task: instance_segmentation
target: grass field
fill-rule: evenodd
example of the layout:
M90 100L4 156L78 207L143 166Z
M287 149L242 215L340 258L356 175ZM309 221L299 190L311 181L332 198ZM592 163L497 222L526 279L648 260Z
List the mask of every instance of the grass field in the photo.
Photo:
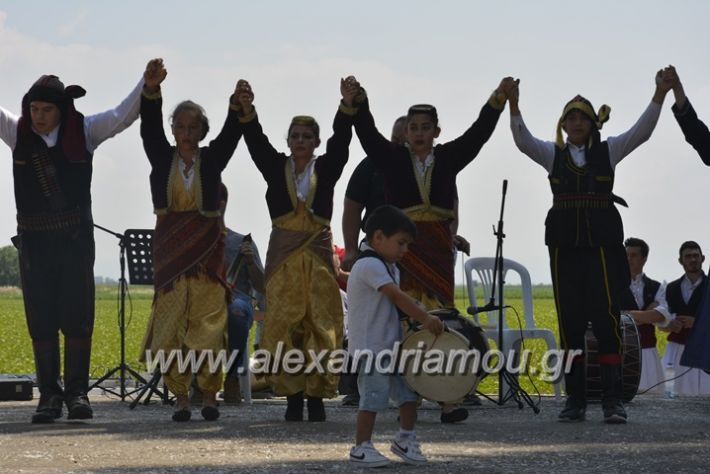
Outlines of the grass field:
M0 365L0 373L34 373L31 343L26 326L22 297L19 290L12 288L0 288ZM100 377L120 362L120 338L118 322L118 308L117 287L100 285L96 294L96 316L93 340L91 372L93 377ZM126 302L126 362L141 372L145 368L138 360L140 347L149 316L152 299L152 287L132 286ZM536 286L533 291L535 320L538 327L551 329L559 341L552 288L547 286ZM505 302L515 308L522 319L522 298L520 286L506 286ZM531 366L540 368L540 362L546 347L542 340L527 340L524 346L532 351ZM535 388L542 393L552 393L552 386L533 376L534 386L526 377L522 377L522 386L530 393L535 393ZM456 302L458 310L464 315L469 304L463 287L457 287ZM497 392L497 377L486 377L479 388L486 393ZM517 329L518 325L514 312L509 311L506 316L508 327ZM665 336L659 336L659 353L665 346ZM479 306L483 302L479 294Z

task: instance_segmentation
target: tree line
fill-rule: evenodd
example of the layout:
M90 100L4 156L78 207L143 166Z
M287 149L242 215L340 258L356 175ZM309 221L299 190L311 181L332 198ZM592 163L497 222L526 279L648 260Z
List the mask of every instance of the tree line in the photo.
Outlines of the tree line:
M9 245L9 246L0 247L0 286L13 286L20 287L20 279L19 262L17 249L13 246Z

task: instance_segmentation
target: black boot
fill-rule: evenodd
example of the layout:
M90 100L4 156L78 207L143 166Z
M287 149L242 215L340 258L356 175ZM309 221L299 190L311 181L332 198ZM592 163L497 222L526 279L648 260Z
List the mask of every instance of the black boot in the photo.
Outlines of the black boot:
M59 347L58 342L56 346L40 349L35 345L34 350L37 382L40 393L40 399L36 411L31 420L32 423L53 423L55 419L62 417L62 409L64 401L64 393L59 379L60 371Z
M88 388L90 360L90 339L87 344L83 339L80 344L72 340L65 339L65 358L64 362L65 390L65 399L68 411L67 419L75 419L80 420L93 418L93 412L87 396Z
M627 420L627 416L622 402L623 398L623 380L621 370L621 365L617 364L613 365L609 364L600 364L602 391L602 406L604 417L604 422L612 424L624 424Z
M308 421L315 422L322 422L326 420L326 415L325 408L323 403L323 399L318 397L308 397L307 404L308 417Z
M285 421L303 421L303 409L304 403L303 396L303 392L299 392L292 395L287 396L287 409L285 415Z
M565 374L565 382L567 397L565 406L558 416L558 421L563 422L580 422L585 420L586 414L586 391L585 368L584 364L580 363L573 363L569 374Z

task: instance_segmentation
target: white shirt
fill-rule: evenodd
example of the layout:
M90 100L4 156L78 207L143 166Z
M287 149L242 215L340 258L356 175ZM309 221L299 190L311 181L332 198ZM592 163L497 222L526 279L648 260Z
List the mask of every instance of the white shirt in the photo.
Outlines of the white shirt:
M617 136L612 136L605 138L609 148L609 156L611 168L615 169L616 165L636 148L649 139L657 123L662 106L652 101L634 125L627 131ZM555 142L539 140L533 136L527 128L521 116L511 116L510 124L515 143L519 150L551 173L553 168L556 146ZM582 167L586 165L585 146L578 147L568 142L569 151L572 159L577 166Z
M356 261L352 268L347 285L348 309L348 350L351 355L355 355L357 350L371 350L375 356L378 352L387 349L393 349L395 343L402 339L402 330L395 304L379 290L385 285L394 283L399 285L399 271L395 265L386 264L379 259L372 257L366 257ZM364 242L359 249L363 250L372 249ZM392 276L388 271L388 266Z
M116 107L101 113L84 117L84 129L87 150L92 154L101 143L129 127L139 117L141 96L143 85L143 79L141 79L136 86L124 100ZM0 107L0 137L13 151L17 141L17 125L20 117ZM56 145L58 138L59 125L47 135L38 134L50 148Z
M423 163L416 155L412 154L412 160L414 161L415 167L420 177L424 177L428 168L432 166L434 162L434 155L432 150L428 155Z
M687 305L695 290L702 282L705 277L704 274L694 282L689 279L687 275L683 277L683 278L680 284L681 294L684 301Z
M674 319L668 309L668 305L666 301L666 284L662 282L654 297L654 301L658 305L653 309L664 317L664 321L654 324L660 327L666 327L672 319ZM642 273L631 279L630 288L636 302L638 308L644 309L644 302L643 293L645 286L643 279L644 274Z
M199 166L199 154L197 154L193 157L193 161L192 165L188 170L186 164L182 158L178 155L177 157L180 174L184 184L185 190L190 190L194 179L195 171L196 167Z
M303 202L306 201L309 193L311 180L314 170L315 163L318 157L314 155L300 174L296 174L295 161L293 156L289 156L289 161L293 175L298 199Z

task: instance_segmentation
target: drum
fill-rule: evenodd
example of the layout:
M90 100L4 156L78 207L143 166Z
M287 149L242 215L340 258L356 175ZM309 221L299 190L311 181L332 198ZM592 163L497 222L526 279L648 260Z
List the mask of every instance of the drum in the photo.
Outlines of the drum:
M406 335L400 349L400 360L403 364L404 372L403 377L408 386L424 398L443 403L455 403L474 391L480 381L486 374L480 362L489 348L481 329L472 321L462 316L454 309L442 309L429 312L441 319L445 326L445 331L437 337L428 331L415 328Z
M621 317L623 398L624 402L628 402L633 399L638 390L641 374L641 349L638 330L632 317L622 312ZM600 367L597 359L598 353L598 343L590 326L585 334L586 386L586 398L591 401L599 401L602 397L602 389Z

